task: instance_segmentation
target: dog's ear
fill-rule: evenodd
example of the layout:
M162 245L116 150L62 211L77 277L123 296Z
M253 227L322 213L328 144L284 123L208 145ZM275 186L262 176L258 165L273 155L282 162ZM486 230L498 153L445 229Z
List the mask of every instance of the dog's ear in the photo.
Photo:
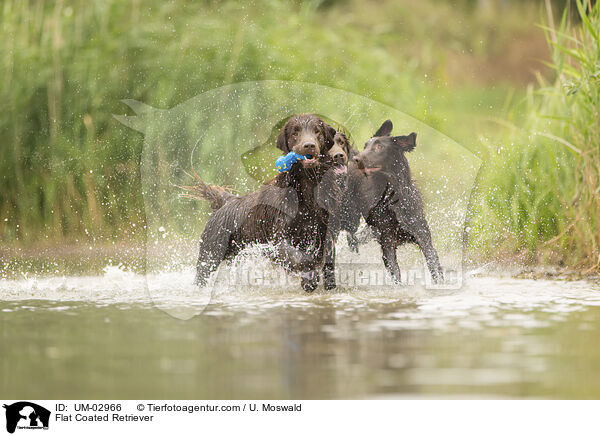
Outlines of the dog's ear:
M409 152L413 150L416 146L416 138L417 134L414 132L406 136L396 136L391 138L393 143L401 148L401 150L405 152Z
M287 124L282 127L282 128L277 138L276 142L276 146L285 153L289 153L290 150L288 145L287 134Z
M374 137L389 136L393 128L392 120L387 119L376 132L373 136Z
M350 156L352 148L350 145L350 141L349 140L345 134L341 133L341 135L343 139L344 146L344 150L348 156Z
M354 147L349 147L349 151L348 156L349 163L352 159L352 158L359 154L359 151L353 148Z
M328 151L333 147L334 143L334 139L336 132L336 130L331 126L326 123L323 123L324 130L323 135L324 133L324 151Z

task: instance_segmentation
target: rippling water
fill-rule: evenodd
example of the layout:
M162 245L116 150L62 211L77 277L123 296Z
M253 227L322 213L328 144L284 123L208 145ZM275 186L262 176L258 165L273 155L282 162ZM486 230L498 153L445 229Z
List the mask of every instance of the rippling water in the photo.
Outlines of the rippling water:
M214 286L211 298L190 285L191 273L162 273L145 276L109 266L98 276L56 276L0 280L2 338L0 360L3 369L0 390L8 398L55 398L74 397L97 398L301 398L430 397L515 397L600 398L600 287L584 281L525 280L482 276L469 276L462 289L434 291L416 287L366 286L342 287L334 291L305 294L297 286L275 287Z

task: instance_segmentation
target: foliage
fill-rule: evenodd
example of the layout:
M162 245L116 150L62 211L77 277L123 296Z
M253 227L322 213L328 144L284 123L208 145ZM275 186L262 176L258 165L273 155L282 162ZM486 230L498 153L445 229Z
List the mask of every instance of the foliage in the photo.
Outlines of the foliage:
M356 1L324 2L292 2L277 0L250 3L242 1L165 2L160 0L119 2L107 0L77 1L5 0L0 11L1 34L0 41L0 97L4 107L0 115L0 181L0 241L33 242L43 240L127 239L144 227L139 178L139 156L143 139L141 135L119 124L110 114L127 112L120 100L129 97L160 108L170 108L200 93L230 83L253 80L278 79L312 82L345 89L392 105L466 142L472 135L466 123L456 121L458 117L468 118L474 113L497 112L506 94L501 86L490 89L466 86L457 91L446 87L449 69L445 60L472 51L484 42L497 40L497 31L486 30L489 20L476 20L468 2L461 8L390 1L366 4ZM481 23L466 31L460 22ZM506 23L504 35L516 25ZM428 39L428 29L436 29Z
M556 70L556 82L550 86L542 81L540 88L535 91L530 89L524 102L526 117L521 128L515 128L497 148L488 150L490 157L480 178L480 192L475 203L472 234L474 252L486 251L488 256L496 256L500 253L520 253L533 260L547 261L591 271L598 268L600 260L600 114L600 7L585 0L576 0L576 5L581 21L576 27L569 25L566 10L559 29L547 28L549 42L553 49L553 66Z

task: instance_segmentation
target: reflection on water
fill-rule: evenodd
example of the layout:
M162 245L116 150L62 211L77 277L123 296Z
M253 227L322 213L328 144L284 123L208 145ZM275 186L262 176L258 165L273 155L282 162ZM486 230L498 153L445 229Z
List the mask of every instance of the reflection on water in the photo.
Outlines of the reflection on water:
M344 289L307 295L296 289L229 290L216 293L204 313L185 322L157 309L146 291L144 276L109 267L103 275L91 277L51 277L0 281L0 322L2 333L0 360L3 369L0 390L6 398L268 398L352 398L402 396L600 398L600 289L588 283L472 277L460 291L435 291L386 288ZM165 289L158 304L180 307L195 304L186 293L178 294L175 278L167 274L152 278Z

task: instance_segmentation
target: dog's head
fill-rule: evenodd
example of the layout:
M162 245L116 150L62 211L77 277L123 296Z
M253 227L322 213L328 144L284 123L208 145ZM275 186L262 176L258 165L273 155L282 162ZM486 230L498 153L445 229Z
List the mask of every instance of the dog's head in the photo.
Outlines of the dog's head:
M353 158L354 161L359 169L368 174L400 164L404 164L408 165L404 153L412 151L416 146L416 133L412 133L406 136L390 136L393 126L391 120L386 120L373 136L365 144L364 150Z
M336 132L334 128L330 126L317 116L310 114L300 114L292 117L288 120L281 130L276 141L277 147L285 153L293 152L304 155L310 155L313 159L321 155L327 154L333 145ZM310 165L312 159L302 161L304 165Z
M331 148L328 153L332 159L335 165L335 169L337 172L344 173L346 172L348 161L351 156L351 148L349 140L343 132L337 131L334 137L334 142Z

